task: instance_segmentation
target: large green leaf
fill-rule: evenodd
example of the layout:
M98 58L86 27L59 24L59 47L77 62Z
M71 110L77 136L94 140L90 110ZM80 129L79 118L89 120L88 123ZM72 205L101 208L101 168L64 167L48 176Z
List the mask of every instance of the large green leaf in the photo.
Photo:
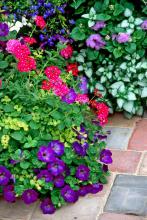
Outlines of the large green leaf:
M0 69L4 69L8 67L8 62L6 61L0 61Z
M87 0L74 0L72 4L71 5L73 8L78 9L80 5L86 1Z
M83 29L78 28L80 27L76 27L72 30L71 35L71 37L76 40L83 40L87 37L86 36L84 32Z

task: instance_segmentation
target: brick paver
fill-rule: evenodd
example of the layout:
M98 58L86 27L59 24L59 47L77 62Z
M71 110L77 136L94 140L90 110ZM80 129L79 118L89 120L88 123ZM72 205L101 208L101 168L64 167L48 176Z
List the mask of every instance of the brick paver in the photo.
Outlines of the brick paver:
M126 214L132 214L142 216L146 216L147 214L147 177L143 176L122 175L117 175L117 176L112 189L109 197L106 204L105 209L106 212L110 212Z
M98 193L97 196L92 196L94 197L89 196L83 197L85 198L80 198L79 201L74 204L68 205L64 207L63 207L57 211L56 212L55 214L50 216L46 215L43 215L39 209L37 208L31 220L95 220L103 204L103 198L98 196Z
M15 203L9 203L5 202L1 197L0 202L0 220L30 220L31 216L32 216L34 209L37 204L36 203L31 205L28 205L28 206L21 201L22 200L17 200L17 202Z
M121 113L115 113L115 114L109 117L107 126L108 126L112 127L110 126L118 127L131 128L135 126L136 125L136 121L137 123L140 119L140 117L135 117L135 116L131 119L129 119L125 118L123 114Z
M137 126L131 138L129 145L129 149L133 149L135 150L142 151L147 150L147 119L144 119L140 121Z
M136 216L128 215L119 214L111 213L105 213L101 215L98 220L144 220L144 218Z
M141 164L140 166L139 173L141 175L146 175L147 177L147 153L145 153Z
M136 170L141 157L141 153L140 152L130 151L124 151L116 150L112 150L113 163L109 166L110 170L115 172L126 173L135 173Z
M110 131L111 133L112 134L108 135L107 140L107 144L108 148L113 149L118 149L125 150L127 148L129 140L132 134L133 129L129 128L125 128L113 127L106 127L105 129L106 131Z

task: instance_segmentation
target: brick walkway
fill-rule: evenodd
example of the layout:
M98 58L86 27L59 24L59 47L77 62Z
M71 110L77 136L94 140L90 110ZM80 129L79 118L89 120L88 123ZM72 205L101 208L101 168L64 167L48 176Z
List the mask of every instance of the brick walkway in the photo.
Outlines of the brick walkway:
M28 206L24 205L20 200L15 204L10 204L6 203L2 200L0 200L0 220L147 220L147 115L142 119L135 117L130 120L124 119L121 114L117 114L112 117L110 117L108 125L105 130L111 130L111 134L108 138L108 147L113 151L113 163L110 167L112 174L109 178L109 183L104 188L103 192L96 195L89 195L85 198L81 198L76 204L67 206L57 211L55 215L50 216L46 215L42 215L38 207L38 203Z

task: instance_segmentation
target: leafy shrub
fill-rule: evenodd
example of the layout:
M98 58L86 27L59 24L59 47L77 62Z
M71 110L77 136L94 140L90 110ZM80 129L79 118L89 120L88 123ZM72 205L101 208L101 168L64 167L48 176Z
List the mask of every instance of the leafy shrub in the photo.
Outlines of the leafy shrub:
M143 2L137 1L133 3L129 1L120 1L106 0L104 1L96 1L98 2L88 1L89 7L87 7L87 1L78 1L77 5L72 4L78 17L76 21L76 25L72 30L71 35L81 46L81 50L75 53L75 60L80 63L79 70L84 73L89 79L89 90L92 94L97 88L102 95L103 96L99 99L108 103L111 113L115 111L123 111L128 118L135 114L142 115L144 109L147 104L146 102L147 98L147 63L146 58L147 36L146 31L147 27L146 12L147 14L146 8ZM139 10L137 9L139 4Z

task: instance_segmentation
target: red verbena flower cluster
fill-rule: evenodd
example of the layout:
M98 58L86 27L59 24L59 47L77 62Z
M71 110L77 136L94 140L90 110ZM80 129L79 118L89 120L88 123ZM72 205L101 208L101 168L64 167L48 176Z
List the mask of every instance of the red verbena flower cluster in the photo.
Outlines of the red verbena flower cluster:
M45 90L51 90L53 91L55 95L59 96L61 99L69 104L73 103L74 102L78 102L82 104L87 103L89 102L89 98L88 98L87 94L79 94L74 91L74 89L69 89L66 83L65 84L61 78L60 79L61 70L56 66L50 66L45 69L45 73L49 80L50 81L44 80L42 83L42 89Z
M101 127L102 126L105 125L108 121L109 108L108 107L105 103L94 101L96 100L94 100L90 101L90 103L91 107L95 109L97 111L95 111L100 122Z
M24 37L23 38L25 43L30 44L28 45L32 45L38 42L36 40L35 38L31 38L31 37L26 36Z
M44 29L46 25L46 23L43 17L41 16L36 16L35 19L36 27L37 25L40 29Z
M18 61L17 67L20 72L28 72L32 70L35 70L36 68L36 63L35 59L30 56L31 54L30 50L27 45L19 43L21 42L17 40L10 40L7 42L7 46L6 48L8 52L13 54Z
M60 55L64 58L67 59L71 58L71 57L73 53L73 49L71 45L66 45L68 46L60 51Z
M68 64L67 67L67 72L71 72L73 76L78 76L78 71L79 73L78 68L78 67L77 63L71 63L73 64Z
M60 76L61 72L61 71L58 67L54 66L50 66L45 69L45 73L49 80L50 81L43 81L42 85L42 89L47 90L48 90L52 89L55 94L60 97L64 96L65 95L69 92L69 90L67 86L62 80L59 76Z

